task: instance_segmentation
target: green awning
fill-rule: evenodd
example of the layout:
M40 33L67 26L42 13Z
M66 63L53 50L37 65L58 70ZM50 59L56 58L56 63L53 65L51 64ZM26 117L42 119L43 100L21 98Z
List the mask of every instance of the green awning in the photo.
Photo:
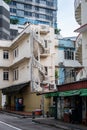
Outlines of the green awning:
M59 92L59 96L65 96L63 97L68 96L79 95L80 94L80 90L71 90L69 91Z
M87 96L87 89L82 89L80 90L81 92L80 96Z
M87 96L87 89L81 89L77 90L73 90L60 92L56 92L45 94L46 99L48 97L53 97L57 96L61 97L72 96L76 95L83 96Z
M55 92L46 94L45 95L46 98L51 97L59 96L59 92Z

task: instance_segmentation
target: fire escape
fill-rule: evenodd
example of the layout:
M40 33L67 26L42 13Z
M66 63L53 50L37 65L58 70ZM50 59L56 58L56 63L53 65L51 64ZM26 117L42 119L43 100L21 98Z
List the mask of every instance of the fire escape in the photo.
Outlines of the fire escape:
M49 81L48 77L46 73L45 67L42 65L40 61L41 57L45 57L44 58L48 56L50 53L50 48L49 50L46 46L45 48L45 43L48 42L43 39L45 38L41 39L43 38L41 37L39 32L35 31L33 33L33 55L32 66L32 70L33 74L32 72L33 81L33 85L34 91L42 91L41 83L42 84L44 82L48 83ZM45 35L45 32L44 33Z

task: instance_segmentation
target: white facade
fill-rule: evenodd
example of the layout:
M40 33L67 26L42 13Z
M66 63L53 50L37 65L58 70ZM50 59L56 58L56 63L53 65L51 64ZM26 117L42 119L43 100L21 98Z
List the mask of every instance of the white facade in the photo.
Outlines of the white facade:
M55 54L56 56L55 49L55 43L56 41L54 35L54 29L44 25L28 25L13 41L0 41L0 77L1 81L0 84L0 88L5 88L10 86L19 84L24 83L30 81L31 83L31 90L34 91L41 91L42 89L40 85L41 83L45 82L45 84L50 85L48 84L55 86Z
M87 14L86 16L87 8L87 0L77 0L79 1L75 0L75 16L76 20L80 26L81 27L76 30L75 31L80 33L81 35L81 39L80 37L81 41L80 39L82 47L82 64L84 67L82 71L81 69L81 78L82 76L81 80L83 78L87 78ZM78 3L77 5L76 7L76 3ZM78 40L77 43L78 45Z
M5 7L9 12L9 6L2 0L0 0L0 6L1 6Z

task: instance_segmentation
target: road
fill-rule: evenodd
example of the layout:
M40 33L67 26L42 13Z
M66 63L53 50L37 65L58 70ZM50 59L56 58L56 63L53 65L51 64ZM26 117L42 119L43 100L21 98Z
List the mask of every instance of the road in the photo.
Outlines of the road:
M32 122L32 119L30 118L23 118L19 116L10 115L8 114L0 113L0 130L60 130L60 129L53 127L45 125L39 124Z

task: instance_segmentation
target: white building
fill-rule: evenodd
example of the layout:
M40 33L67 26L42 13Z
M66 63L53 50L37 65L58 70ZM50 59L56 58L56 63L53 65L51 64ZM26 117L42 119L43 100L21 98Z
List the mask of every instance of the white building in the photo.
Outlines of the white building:
M0 88L5 96L2 95L2 108L5 102L5 100L8 104L9 108L18 109L18 103L19 99L23 100L22 105L26 107L24 107L25 111L31 111L41 106L41 96L39 97L36 96L36 92L39 91L47 91L54 90L55 88L55 44L56 40L54 34L54 29L50 27L47 25L29 25L12 41L0 41L0 77L1 81L0 84ZM50 103L46 101L46 104ZM8 97L5 99L6 95Z
M78 37L77 38L77 44L79 44L79 48L81 53L79 53L80 54L79 57L80 55L79 60L81 61L82 59L82 64L84 67L82 71L81 69L81 74L80 79L87 78L87 17L86 13L87 9L87 0L75 0L75 4L74 2L75 8L75 18L77 22L80 26L79 28L75 30L76 32L80 33ZM82 52L81 51L81 47L82 48ZM82 57L81 54L82 53Z

